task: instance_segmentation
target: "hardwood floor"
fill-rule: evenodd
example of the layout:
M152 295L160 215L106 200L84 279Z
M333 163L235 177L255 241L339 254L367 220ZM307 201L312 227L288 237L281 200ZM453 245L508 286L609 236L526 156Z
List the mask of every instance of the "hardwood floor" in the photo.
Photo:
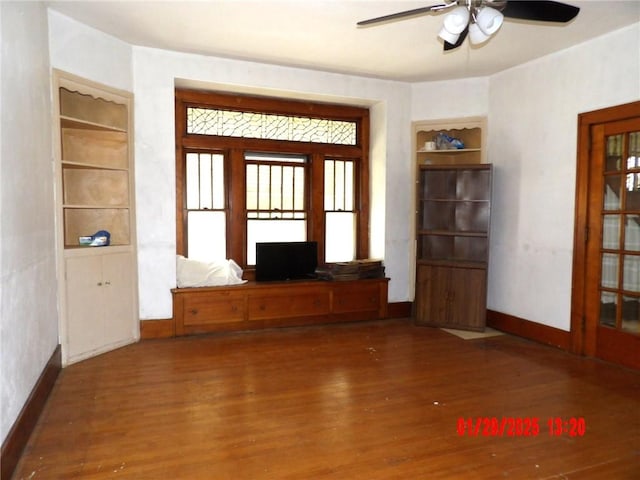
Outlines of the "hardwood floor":
M146 341L64 368L14 475L14 479L277 479L621 479L640 479L640 372L627 370L506 335L467 341L437 329L413 326L407 319ZM547 420L554 417L584 419L584 436L550 435ZM457 432L459 418L472 418L472 431L480 418L478 435Z

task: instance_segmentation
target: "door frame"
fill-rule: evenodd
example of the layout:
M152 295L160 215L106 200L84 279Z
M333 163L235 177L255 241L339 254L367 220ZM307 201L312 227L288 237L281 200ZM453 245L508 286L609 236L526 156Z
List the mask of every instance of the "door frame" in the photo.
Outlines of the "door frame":
M600 198L595 199L589 197L590 186L589 179L591 160L591 129L596 125L633 118L640 114L640 101L629 103L578 114L578 133L575 208L573 260L571 311L571 352L589 356L596 356L596 337L595 328L590 328L586 323L586 268L587 252L589 203L595 201L600 202Z

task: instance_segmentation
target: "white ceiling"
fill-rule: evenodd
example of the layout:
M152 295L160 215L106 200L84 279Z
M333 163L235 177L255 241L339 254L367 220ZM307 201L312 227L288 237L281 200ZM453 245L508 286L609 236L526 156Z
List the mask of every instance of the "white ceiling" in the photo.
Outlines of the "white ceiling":
M494 38L479 47L470 47L468 40L457 50L443 52L442 43L437 37L445 13L417 16L372 27L356 27L358 21L406 10L442 3L438 0L410 1L396 0L228 0L176 1L131 0L127 1L99 1L78 0L47 2L52 9L131 44L185 52L395 80L417 82L488 75L571 46L640 21L640 0L579 1L569 0L565 2L582 8L577 18L568 24L506 20ZM640 37L637 44L619 46L640 52Z

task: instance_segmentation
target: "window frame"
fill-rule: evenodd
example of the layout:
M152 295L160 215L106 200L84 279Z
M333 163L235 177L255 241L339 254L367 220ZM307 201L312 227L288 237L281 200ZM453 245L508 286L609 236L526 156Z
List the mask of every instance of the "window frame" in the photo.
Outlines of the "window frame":
M212 204L212 208L189 208L188 201L188 197L186 189L186 180L182 183L185 185L184 192L184 203L183 208L184 222L185 228L188 223L189 214L192 212L219 212L223 214L225 219L225 231L228 226L228 220L229 204L227 192L228 190L227 186L228 170L226 163L225 158L223 153L209 150L197 150L192 149L184 151L184 155L183 174L186 179L187 173L187 156L190 154L203 155L211 155L209 156L219 155L223 157L222 163L223 165L223 183L225 189L222 201L223 204L221 208L213 208L213 201ZM185 229L184 241L185 239L185 251L188 251L188 240Z
M251 278L253 268L247 266L246 243L247 239L245 152L286 153L305 155L309 158L309 194L307 239L318 242L319 263L324 263L325 253L324 162L325 158L354 160L354 188L355 192L354 209L357 213L356 244L355 259L367 258L369 254L369 109L360 107L275 98L250 96L176 88L175 93L176 157L176 253L187 256L187 218L185 177L186 153L197 152L216 153L224 155L226 230L227 258L232 258L243 267ZM351 145L230 137L187 133L187 111L188 107L215 108L351 121L356 122L356 145Z

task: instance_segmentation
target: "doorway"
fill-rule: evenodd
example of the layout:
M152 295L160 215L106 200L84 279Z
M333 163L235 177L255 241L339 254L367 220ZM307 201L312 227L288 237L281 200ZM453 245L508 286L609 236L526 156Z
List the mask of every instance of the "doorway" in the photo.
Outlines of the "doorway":
M579 115L579 130L574 247L572 307L572 347L575 352L635 368L640 369L640 101Z

